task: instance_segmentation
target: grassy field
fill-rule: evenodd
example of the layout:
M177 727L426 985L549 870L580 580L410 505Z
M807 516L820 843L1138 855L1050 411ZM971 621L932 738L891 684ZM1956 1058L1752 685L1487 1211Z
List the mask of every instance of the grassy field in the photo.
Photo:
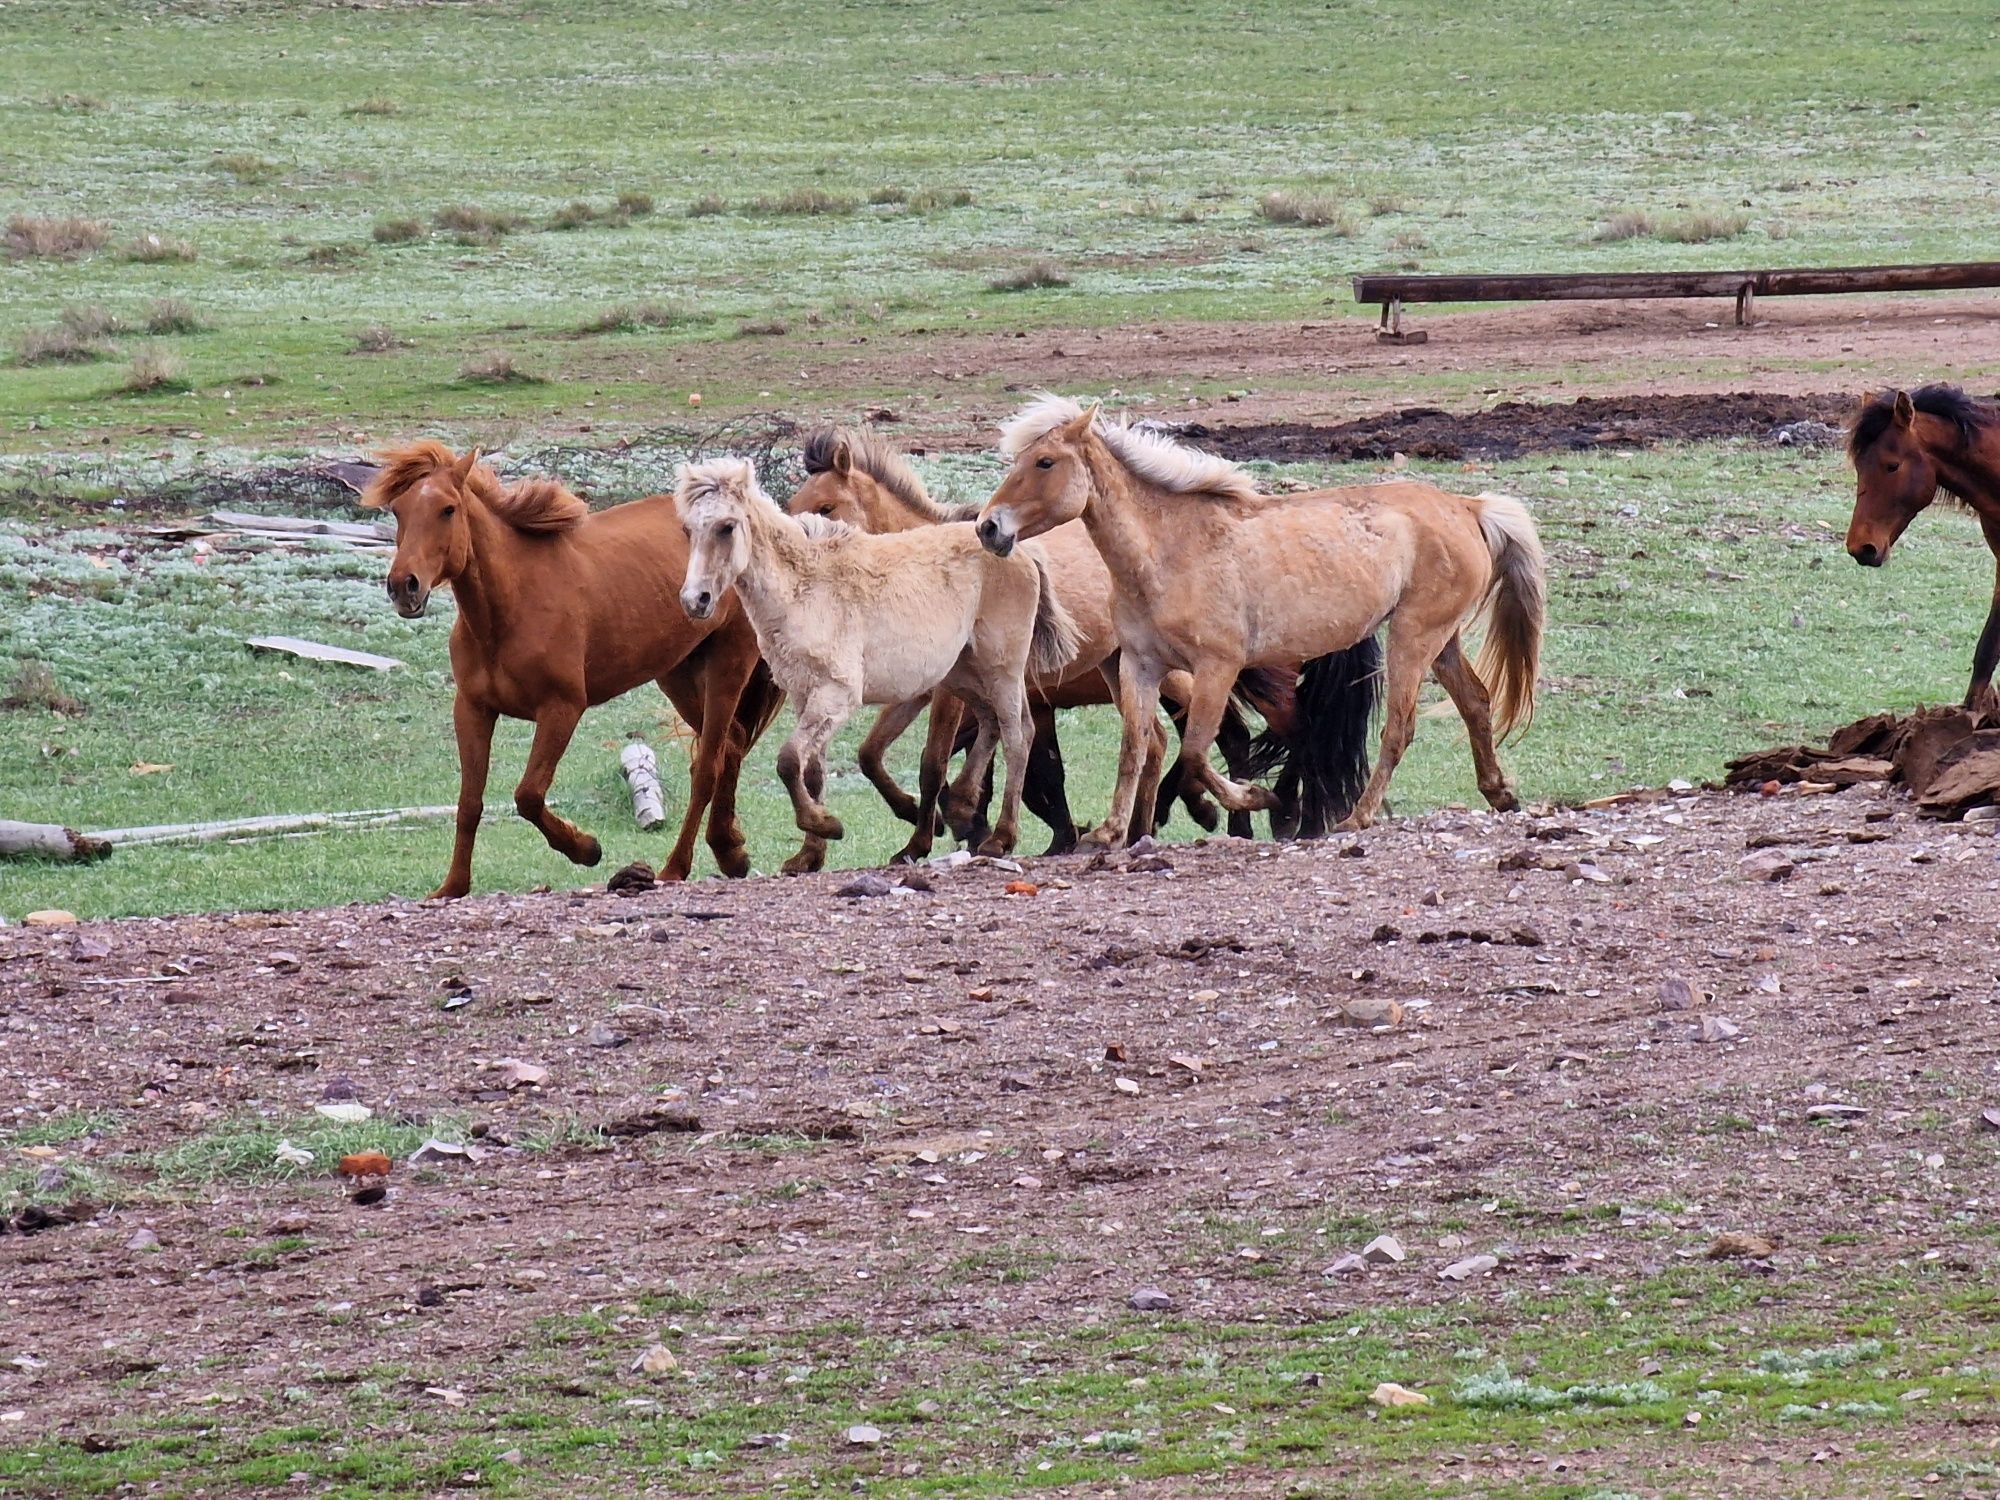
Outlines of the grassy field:
M1837 548L1852 485L1838 456L1731 445L1448 470L1434 477L1463 489L1495 486L1530 497L1551 551L1553 587L1544 710L1507 757L1529 799L1585 798L1629 785L1718 776L1726 756L1884 708L1957 697L1984 593L1987 555L1969 518L1944 511L1923 520L1887 572L1862 575ZM0 587L21 604L0 617L0 661L46 665L55 693L84 703L81 715L32 706L0 712L0 777L21 813L90 829L248 815L447 803L457 791L445 651L451 609L444 598L418 623L396 618L379 591L382 560L329 550L301 556L224 549L201 561L185 543L135 547L119 532L18 521L0 527ZM58 905L86 915L323 904L429 891L447 861L449 828L426 826L187 850L130 850L97 867L0 866L0 914ZM663 746L672 815L686 780L665 700L648 689L591 712L555 785L555 804L605 841L607 864L592 875L561 861L506 804L526 751L527 726L504 725L474 877L478 890L582 883L630 859L660 860L669 840L634 828L615 750L634 731ZM1393 794L1403 811L1477 798L1459 725L1427 718ZM839 749L830 799L849 827L840 862L880 863L905 837L851 766L852 731ZM1071 714L1064 739L1078 816L1101 814L1115 757L1116 719L1104 709ZM747 822L757 868L773 870L797 839L773 771L776 735L759 746L746 770ZM395 655L410 665L386 676L247 653L244 637L279 630ZM962 457L926 466L939 494L972 497L994 482L990 461ZM1031 822L1025 847L1038 853L1044 835ZM913 782L914 735L901 765Z
M865 403L887 394L842 383L839 346L926 329L1348 314L1344 276L1368 268L1528 269L1882 261L1986 254L2000 126L1983 96L2000 44L1986 10L1962 0L1897 7L1833 0L1803 24L1749 24L1730 0L1591 5L1519 0L1473 13L1441 0L1369 8L1223 4L961 7L940 4L671 6L624 0L499 0L479 6L33 0L8 6L0 54L0 215L85 226L17 234L0 277L0 420L20 443L55 447L171 432L258 443L446 422L492 434L562 416L606 429L683 407L691 389L716 406ZM752 386L725 347L738 339L776 340L789 354L783 383ZM514 357L512 379L477 376L496 352Z

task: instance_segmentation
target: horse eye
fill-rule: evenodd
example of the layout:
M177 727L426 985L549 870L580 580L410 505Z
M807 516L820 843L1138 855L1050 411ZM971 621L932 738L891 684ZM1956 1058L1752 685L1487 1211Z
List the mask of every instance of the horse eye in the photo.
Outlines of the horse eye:
M441 514L443 518L450 518L456 513L456 506L452 505L444 508Z
M1886 461L1884 467L1886 472L1896 472L1900 467L1900 461Z
M718 527L718 535L725 537L733 535L735 528L735 523L732 521L721 523Z
M827 517L831 517L834 512L834 507L830 504L819 507L817 513L822 516Z
M1054 459L1051 457L1043 457L1037 461L1037 468L1044 470L1048 470L1054 468Z

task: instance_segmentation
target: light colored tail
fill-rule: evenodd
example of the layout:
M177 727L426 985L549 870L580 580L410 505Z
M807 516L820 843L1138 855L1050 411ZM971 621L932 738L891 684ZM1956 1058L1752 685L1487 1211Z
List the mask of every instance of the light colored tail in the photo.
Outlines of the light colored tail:
M1075 660L1081 645L1081 632L1055 591L1046 556L1039 547L1030 545L1023 548L1036 567L1039 592L1029 662L1029 675L1035 678L1053 677Z
M1499 741L1527 728L1534 714L1546 610L1545 554L1530 513L1518 499L1488 492L1479 496L1481 528L1493 559L1494 580L1484 607L1488 623L1474 667L1492 696L1494 732Z

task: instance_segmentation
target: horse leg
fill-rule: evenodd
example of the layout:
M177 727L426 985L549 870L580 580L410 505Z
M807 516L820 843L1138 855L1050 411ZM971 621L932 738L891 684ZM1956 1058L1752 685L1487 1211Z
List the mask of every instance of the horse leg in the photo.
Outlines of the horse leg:
M892 863L916 863L927 857L933 846L938 824L937 809L952 751L958 735L959 714L957 700L941 692L934 696L919 772L919 794L913 832L903 848L893 858Z
M823 805L823 758L827 744L859 703L859 694L837 682L825 682L814 688L799 709L797 726L780 751L777 768L793 804L796 826L811 839L836 840L844 836L843 824Z
M1005 679L981 718L981 738L971 754L983 758L990 767L996 733L1005 754L1005 778L1000 817L992 832L976 849L981 855L1002 856L1011 853L1018 840L1020 811L1033 728L1019 679Z
M525 770L514 794L518 814L538 827L549 845L576 865L596 866L603 855L598 841L549 809L545 801L558 765L567 748L584 709L576 703L559 703L545 708L535 721L535 731Z
M1247 725L1233 704L1225 711L1217 736L1216 745L1233 779L1242 780L1244 767L1250 755L1252 739ZM1227 821L1227 833L1233 837L1247 839L1254 838L1254 828L1248 812L1230 812Z
M1178 800L1199 828L1212 833L1220 824L1220 816L1215 804L1199 782L1186 777L1181 771L1178 759L1168 762L1165 758L1164 739L1161 748L1163 770L1159 792L1154 801L1155 812L1154 825L1165 822L1170 814L1172 802ZM1163 683L1162 694L1177 733L1185 736L1187 708L1192 689L1192 679L1184 672L1169 673Z
M737 670L739 663L704 660L695 673L701 696L681 713L696 731L696 742L690 759L688 800L679 834L658 879L663 883L684 881L691 875L694 845L704 817L711 810L719 775L735 729L734 712L756 663L753 656L746 670Z
M1384 673L1384 716L1377 761L1365 789L1346 819L1336 826L1338 831L1356 831L1367 828L1380 813L1393 772L1413 737L1418 699L1423 678L1456 631L1456 621L1440 630L1421 632L1399 616L1391 619L1387 637Z
M1117 775L1111 805L1105 820L1081 840L1079 847L1100 850L1122 847L1128 840L1147 754L1153 746L1157 725L1161 671L1158 665L1123 652L1115 680L1122 727Z
M1486 686L1463 656L1460 638L1455 634L1446 644L1431 669L1454 703L1467 729L1480 792L1496 811L1513 811L1519 806L1513 787L1499 761L1492 733L1490 697Z
M1023 791L1023 804L1052 830L1052 841L1045 854L1054 855L1067 853L1074 849L1079 832L1066 796L1066 776L1058 737L1054 708L1045 702L1035 702L1029 705L1033 730Z
M1975 648L1971 679L1963 705L1968 710L1992 706L1991 681L1996 664L2000 659L2000 519L1990 519L1983 515L1980 519L1983 532L1996 560L1996 581L1989 614Z
M1219 732L1241 664L1215 660L1197 667L1180 754L1181 765L1189 780L1204 784L1229 813L1248 813L1277 806L1277 798L1267 789L1252 783L1238 783L1219 774L1209 761L1209 751Z
M927 705L928 699L920 697L883 709L857 751L857 766L882 797L894 816L904 822L915 822L917 814L917 803L896 781L885 764L886 753L907 730Z
M492 734L497 716L493 710L471 702L462 691L454 699L453 718L459 756L461 781L456 812L455 840L448 873L440 887L432 893L432 899L456 899L469 893L473 844L483 812L484 794L489 769Z
M1160 790L1170 763L1174 763L1168 753L1170 748L1168 730L1156 713L1151 724L1148 745L1135 794L1133 821L1129 830L1128 842L1153 835L1161 822L1159 811L1162 800Z

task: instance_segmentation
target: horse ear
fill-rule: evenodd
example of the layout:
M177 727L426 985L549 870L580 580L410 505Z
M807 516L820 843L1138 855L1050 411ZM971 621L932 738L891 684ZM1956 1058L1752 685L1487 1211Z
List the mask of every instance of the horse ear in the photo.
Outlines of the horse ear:
M844 436L837 439L834 445L831 457L832 471L844 478L850 475L852 468L852 454L848 440Z
M481 457L480 449L475 444L453 464L451 471L456 482L460 485L464 485Z
M1908 427L1913 425L1916 413L1909 394L1905 391L1899 390L1896 394L1894 405L1894 419L1898 426Z
M1101 411L1101 402L1097 402L1088 407L1066 427L1065 434L1073 441L1079 441L1089 434L1096 422Z

